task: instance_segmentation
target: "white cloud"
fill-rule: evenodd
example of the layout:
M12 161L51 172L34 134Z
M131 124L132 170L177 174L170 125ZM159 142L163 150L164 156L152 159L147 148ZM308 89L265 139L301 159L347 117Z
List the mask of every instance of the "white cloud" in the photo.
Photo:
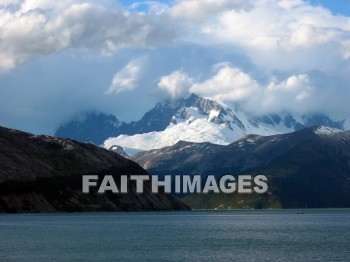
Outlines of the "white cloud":
M287 49L292 49L298 47L310 47L316 45L323 44L329 42L334 39L335 39L336 35L336 32L331 30L324 30L316 29L313 25L305 24L301 24L296 30L291 32L290 35L281 41L281 45Z
M171 97L171 98L175 99L183 97L187 95L190 87L193 82L193 80L187 75L181 71L178 70L173 72L169 75L163 76L161 77L158 83L158 87L162 90L166 91Z
M273 113L278 113L282 111L298 112L317 111L322 111L319 102L322 101L324 94L314 86L308 74L303 74L293 75L283 80L278 80L273 77L268 83L264 84L260 83L242 70L226 63L214 66L217 71L212 77L201 82L195 83L190 87L189 92L208 97L227 103L239 104L244 109L258 114Z
M92 50L96 50L106 55L110 55L123 48L139 47L146 46L154 41L153 36L157 41L163 39L155 32L163 29L164 37L169 37L165 28L158 29L154 24L152 17L141 13L130 13L118 6L115 10L109 10L101 5L92 3L79 3L79 1L67 1L63 0L57 3L54 1L41 1L37 2L28 0L23 3L17 11L13 11L5 9L0 9L0 55L3 59L0 63L0 67L5 68L11 68L21 64L33 56L41 55L45 55L71 49Z
M55 0L57 1L51 0L25 0L24 2L23 0L20 6L20 11L18 12L25 13L32 10L38 9L45 10L50 9L57 8L57 6L61 6L63 4L74 4L74 2L69 0Z
M224 101L236 101L241 100L249 96L259 88L258 83L254 80L247 74L241 71L240 69L232 67L228 65L224 65L218 68L218 72L211 78L203 82L194 84L189 91L203 96L213 97L216 99Z
M314 103L315 96L320 95L316 93L317 89L310 82L310 77L306 74L300 74L291 76L281 82L271 81L266 88L262 87L259 93L252 97L251 101L247 101L250 107L253 102L263 111L276 113L282 110L286 111L299 112L304 112L311 109L314 110L319 106Z
M5 6L5 7L9 5L13 5L17 4L21 2L21 0L0 0L0 8L1 6Z
M269 56L284 56L283 49L287 49L291 53L297 52L310 61L318 61L314 54L309 47L317 46L324 46L332 55L320 64L334 64L339 57L346 57L342 52L343 42L350 37L350 17L335 15L325 8L312 6L306 1L296 0L292 1L278 0L251 1L237 0L179 0L170 5L161 4L154 1L145 1L146 10L137 11L138 3L127 10L118 4L113 9L104 5L104 1L80 0L35 0L15 1L17 8L6 8L9 2L3 0L0 10L0 55L3 59L0 63L1 68L10 68L19 65L34 56L61 52L65 50L97 50L106 55L111 55L123 48L155 47L160 43L165 43L176 40L184 40L190 42L209 45L221 44L230 45L234 48L238 46L244 50L258 66L265 66L271 69L288 69L295 68L297 62L292 61L290 67L281 59L274 59L266 62L265 52L269 49ZM317 63L308 63L313 68ZM308 69L325 69L321 67ZM305 64L304 60L299 64Z
M289 1L266 0L262 1L255 1L253 7L245 11L240 11L227 9L219 13L211 19L191 27L187 24L187 30L182 37L188 41L208 45L224 44L235 49L240 48L258 66L267 70L294 70L298 68L305 71L310 70L318 70L331 72L338 67L343 56L342 47L342 41L350 38L350 17L335 15L325 8L313 6L306 1ZM320 56L320 52L327 55Z
M233 9L238 10L248 10L251 6L251 0L178 0L175 5L171 7L168 11L169 16L173 19L185 21L195 22L199 22L207 19L215 15L225 11Z
M138 60L133 60L131 61L123 68L115 74L112 80L112 82L109 88L106 92L107 94L111 94L113 93L118 94L122 92L130 91L136 88L137 88L140 72L141 72L144 61L144 59L136 59Z
M342 53L342 55L344 59L349 59L350 57L350 40L346 40L348 41L343 41L342 44L342 49L341 47Z

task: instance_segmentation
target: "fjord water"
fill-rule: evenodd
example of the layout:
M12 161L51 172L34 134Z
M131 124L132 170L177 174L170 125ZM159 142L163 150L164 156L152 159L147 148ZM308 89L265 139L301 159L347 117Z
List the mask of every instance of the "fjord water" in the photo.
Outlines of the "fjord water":
M0 261L141 261L305 261L350 261L350 210L313 210L253 210L166 212L126 213L93 213L22 215L0 215Z

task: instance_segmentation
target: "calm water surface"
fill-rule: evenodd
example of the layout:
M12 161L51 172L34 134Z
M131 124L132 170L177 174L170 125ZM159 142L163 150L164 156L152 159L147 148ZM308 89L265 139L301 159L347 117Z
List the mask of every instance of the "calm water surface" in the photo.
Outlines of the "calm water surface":
M350 210L287 210L207 211L131 213L101 213L67 214L13 215L0 215L0 261L350 261Z

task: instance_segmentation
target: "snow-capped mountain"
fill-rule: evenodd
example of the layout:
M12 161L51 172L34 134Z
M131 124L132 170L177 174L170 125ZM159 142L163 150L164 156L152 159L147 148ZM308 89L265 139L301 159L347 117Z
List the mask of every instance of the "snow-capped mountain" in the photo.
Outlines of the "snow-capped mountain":
M288 113L284 113L277 115L269 115L258 117L250 115L238 109L228 107L228 106L210 99L199 97L193 94L188 98L175 101L169 101L158 104L139 121L124 125L132 125L128 128L138 127L139 132L122 132L121 135L111 137L104 141L103 146L108 149L118 145L123 147L126 153L131 155L139 151L151 150L173 145L179 141L200 142L210 142L216 144L226 145L235 141L246 135L250 134L263 135L263 136L287 133L302 129L309 126L320 125L343 129L343 121L337 122L324 115L293 115Z
M56 136L68 137L79 141L90 142L101 145L110 150L120 150L124 149L127 154L131 155L139 151L154 149L172 145L181 140L192 142L210 142L223 145L231 143L248 134L271 135L291 132L311 126L325 126L343 129L344 121L335 121L325 115L298 115L287 113L261 116L257 117L244 112L238 108L233 108L218 102L192 94L191 96L185 99L171 100L156 104L154 108L147 112L140 120L128 123L120 121L114 116L95 112L88 112L67 123L61 125L56 132Z

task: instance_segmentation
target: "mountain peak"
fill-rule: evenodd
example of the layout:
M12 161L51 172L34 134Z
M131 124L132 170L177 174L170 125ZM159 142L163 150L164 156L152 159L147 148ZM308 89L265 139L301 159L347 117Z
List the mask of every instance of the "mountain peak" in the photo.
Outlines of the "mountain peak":
M56 135L72 138L79 141L85 141L100 144L109 149L118 146L123 147L129 155L139 151L149 150L173 145L180 140L194 142L209 142L217 144L226 145L236 141L246 135L252 134L265 136L288 133L308 127L318 125L331 127L343 130L343 121L334 121L326 115L298 115L287 113L259 116L252 115L209 98L200 97L192 93L189 97L175 100L167 100L160 103L146 113L140 120L129 123L121 122L114 116L103 114L86 115L78 121L74 120L62 126L57 130Z
M96 144L101 144L106 138L119 134L115 132L122 124L114 115L104 113L95 111L90 111L79 115L72 120L66 123L64 123L59 127L55 133L55 135L62 137L70 138L79 141L86 142L90 142Z

